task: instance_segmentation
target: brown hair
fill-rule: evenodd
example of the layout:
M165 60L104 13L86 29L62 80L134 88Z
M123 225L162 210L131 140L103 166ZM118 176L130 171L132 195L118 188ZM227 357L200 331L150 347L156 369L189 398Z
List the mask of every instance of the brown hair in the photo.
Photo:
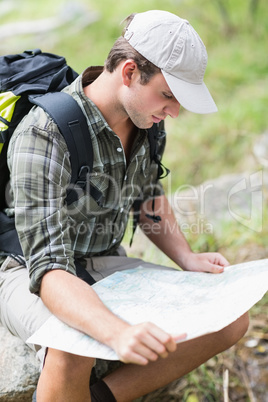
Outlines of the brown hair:
M122 34L122 36L117 39L109 53L107 58L105 62L104 68L111 73L112 73L123 60L132 59L136 63L141 74L140 83L145 86L155 74L160 73L161 70L159 68L149 61L134 49L123 36L128 26L134 17L135 14L131 14L130 16L126 18L126 26Z

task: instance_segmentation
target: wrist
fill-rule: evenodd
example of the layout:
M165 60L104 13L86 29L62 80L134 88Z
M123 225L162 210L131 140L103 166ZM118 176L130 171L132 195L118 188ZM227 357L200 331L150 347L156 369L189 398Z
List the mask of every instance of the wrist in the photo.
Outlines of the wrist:
M113 319L109 326L106 326L105 331L103 335L103 339L100 341L115 350L116 348L117 343L120 336L125 330L131 326L131 325L124 321L118 317L116 317L116 320Z
M190 249L188 250L186 250L182 253L180 252L176 260L175 261L180 268L184 270L189 270L190 262L190 261L193 257L196 254Z

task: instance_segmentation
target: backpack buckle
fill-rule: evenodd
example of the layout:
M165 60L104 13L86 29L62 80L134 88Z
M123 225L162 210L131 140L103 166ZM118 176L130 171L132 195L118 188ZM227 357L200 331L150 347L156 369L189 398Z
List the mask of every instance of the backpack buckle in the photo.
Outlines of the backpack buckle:
M89 166L86 165L81 167L78 175L78 179L76 183L79 187L84 188L85 188L87 181L88 175L90 174L90 170Z

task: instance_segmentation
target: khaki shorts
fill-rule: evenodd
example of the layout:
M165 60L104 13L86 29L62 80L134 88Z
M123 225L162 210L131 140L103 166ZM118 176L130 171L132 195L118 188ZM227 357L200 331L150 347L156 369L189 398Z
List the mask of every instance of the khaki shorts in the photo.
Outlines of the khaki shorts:
M20 338L25 342L33 333L37 331L40 327L51 315L49 311L42 302L41 298L29 292L29 278L27 269L12 258L8 256L0 268L0 320L3 326L7 328L12 334ZM119 256L113 256L95 257L87 259L87 265L86 269L95 280L98 281L118 271L134 268L139 266L162 269L173 269L145 262L140 259L127 257L122 246L119 249ZM29 345L34 351L39 351L40 347L37 345ZM42 360L42 350L40 350L40 359Z

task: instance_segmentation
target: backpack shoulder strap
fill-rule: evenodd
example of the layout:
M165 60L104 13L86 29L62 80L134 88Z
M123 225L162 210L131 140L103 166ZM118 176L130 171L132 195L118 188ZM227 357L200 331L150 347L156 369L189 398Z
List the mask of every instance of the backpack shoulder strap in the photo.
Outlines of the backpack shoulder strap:
M29 99L32 103L42 107L52 118L57 125L67 144L70 155L72 170L71 182L72 186L67 193L67 204L71 203L77 199L77 192L75 191L75 187L84 188L86 187L88 176L92 172L93 166L93 150L90 133L89 132L86 118L78 104L72 96L64 92L54 92L39 96L30 96ZM101 203L102 194L99 190L92 186L89 189L91 195L97 202Z
M157 164L158 168L157 176L157 180L160 179L165 178L170 172L170 170L163 165L158 154L158 145L159 133L159 129L158 124L154 123L152 127L148 130L148 138L150 146L150 160L155 162Z
M155 122L152 127L148 129L148 138L150 146L150 159L151 161L154 160L156 152L157 144L158 130L158 126Z
M71 155L72 161L72 182L74 182L73 178L77 177L79 174L79 167L85 165L89 162L89 170L92 171L93 161L93 153L92 146L88 129L86 119L81 109L75 100L69 95L63 92L57 92L53 93L49 93L39 96L30 96L29 99L32 103L42 107L52 118L57 125L61 133L64 137ZM91 158L88 158L87 150L91 154Z
M87 180L87 175L92 172L93 164L93 149L86 119L81 109L75 100L68 94L60 92L46 94L41 96L33 96L29 97L30 102L42 107L54 120L65 139L70 155L72 170L72 174L71 183L80 187L84 188ZM0 243L1 255L11 255L15 258L22 253L21 247L15 227L14 219L9 218L2 212L0 212L0 228L2 228L3 234L0 230ZM92 276L83 268L78 260L75 260L77 275L91 286L95 281ZM75 202L76 193L73 188L67 194L67 203ZM97 189L90 186L90 194L96 198L103 196Z
M152 127L148 129L148 139L150 147L150 162L154 161L157 165L157 176L156 180L162 179L168 175L170 171L162 164L158 155L158 150L159 128L159 124L154 123ZM132 245L134 234L139 223L140 217L140 208L143 201L142 192L134 202L132 207L133 211L132 234L130 241L130 246ZM155 215L155 193L152 200L152 209L153 215L147 214L145 215L151 219L155 222L161 221L161 217L159 215Z

